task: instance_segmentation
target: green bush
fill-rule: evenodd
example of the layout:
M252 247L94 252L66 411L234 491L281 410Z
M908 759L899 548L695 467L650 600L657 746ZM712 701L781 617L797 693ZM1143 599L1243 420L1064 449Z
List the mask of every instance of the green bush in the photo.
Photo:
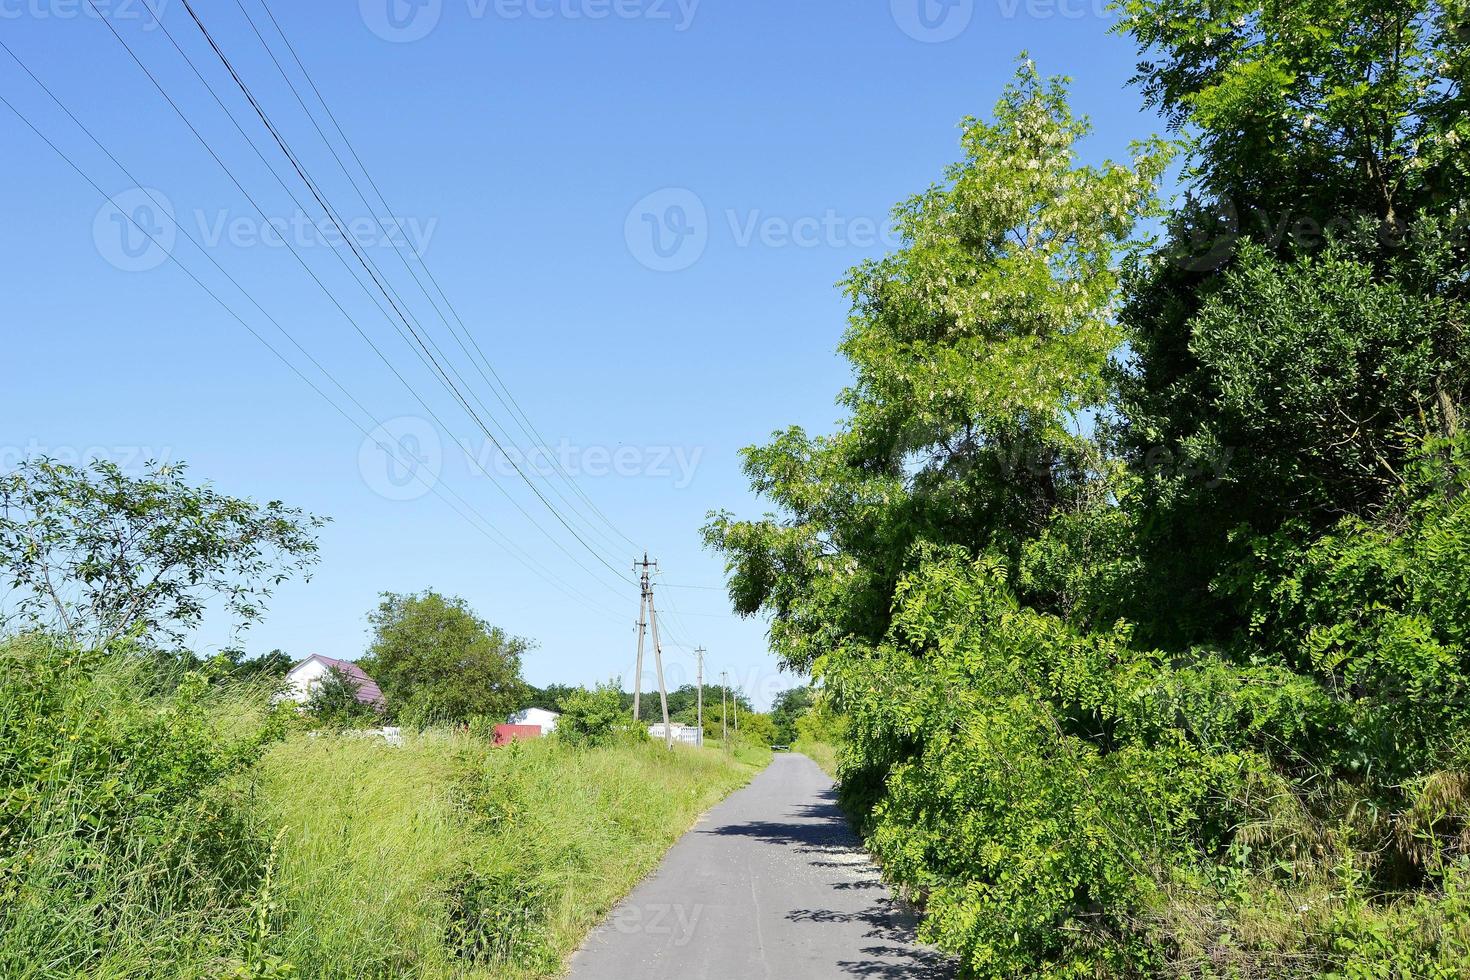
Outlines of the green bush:
M638 739L640 735L623 706L622 692L617 684L609 683L591 689L579 688L563 696L561 716L558 720L555 736L568 744L584 747L602 746L630 738Z
M252 909L264 879L270 847L227 788L230 779L250 766L280 730L258 689L211 686L198 674L186 674L175 688L142 656L77 652L40 636L0 643L0 975L11 978L99 975L156 976L203 975L206 963L226 962L248 946Z

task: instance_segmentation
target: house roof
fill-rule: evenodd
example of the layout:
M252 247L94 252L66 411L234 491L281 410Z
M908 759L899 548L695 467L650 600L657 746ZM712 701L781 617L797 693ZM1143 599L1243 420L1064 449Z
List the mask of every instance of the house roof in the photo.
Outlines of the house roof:
M386 706L386 701L378 684L358 665L350 661L336 659L317 654L307 658L294 666L291 671L293 673L301 667L313 661L319 662L330 668L335 669L358 686L356 696L358 701L379 708Z

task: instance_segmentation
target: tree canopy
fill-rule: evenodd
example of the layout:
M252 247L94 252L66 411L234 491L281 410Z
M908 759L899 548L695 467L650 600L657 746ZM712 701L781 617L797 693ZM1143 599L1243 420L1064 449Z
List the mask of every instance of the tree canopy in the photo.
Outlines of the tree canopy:
M410 595L383 593L379 606L368 617L373 633L367 653L360 663L382 688L390 711L411 725L438 722L465 723L477 716L507 717L523 700L525 688L521 675L521 658L531 647L530 641L509 635L476 616L463 599L428 591Z

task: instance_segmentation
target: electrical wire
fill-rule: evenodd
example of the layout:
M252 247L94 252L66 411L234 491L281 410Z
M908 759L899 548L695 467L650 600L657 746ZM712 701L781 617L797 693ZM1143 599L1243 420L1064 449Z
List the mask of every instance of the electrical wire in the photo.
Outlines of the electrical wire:
M172 108L199 142L251 204L263 221L268 221L265 211L192 122L154 74L106 17L102 17L98 17ZM416 389L346 310L333 292L308 265L287 237L281 238L293 256L359 335L438 425L446 431L450 429ZM172 44L186 60L234 125L303 214L307 210L267 161L199 70L150 5L149 10ZM502 487L477 460L471 457L472 461L510 503L561 551L584 571L605 585L590 569L579 561ZM413 345L384 308L336 249L332 253L380 310L413 350ZM420 361L432 369L431 362L419 353ZM87 0L93 9L97 10L94 0ZM351 235L343 237L352 244ZM616 594L623 593L609 587Z
M400 260L441 321L497 400L529 442L549 451L549 445L509 389L436 279L423 256L415 249L410 250L463 332L462 337L401 251L394 248ZM334 146L242 0L234 1L310 122L384 236L388 238L386 229L363 189ZM334 129L371 188L389 220L395 213L324 97L320 89L265 0L261 0L261 6ZM550 457L554 471L607 527L630 544L639 546L611 522L554 457ZM604 544L612 544L592 521L588 520L555 484L546 480L556 494ZM478 363L465 339L479 355Z
M152 232L138 223L132 214L124 214L130 223L147 237L171 261L250 334L319 396L386 454L393 454L393 450L377 438L242 317L211 288L157 240ZM175 224L205 257L325 376L380 428L384 425L313 356L232 276L174 219ZM112 200L97 182L11 102L0 93L0 102L107 201ZM509 539L500 542L492 533L495 528L467 502L450 488L444 487L485 522L484 526L478 524L446 498L437 483L424 480L414 465L406 467L412 475L443 500L461 517L482 534L517 557ZM131 181L136 179L55 94L4 42L0 40L0 47L39 85ZM541 573L533 564L527 563L528 568L551 585L605 615L616 616L574 590ZM168 209L160 207L160 213L168 214Z
M395 301L396 295L384 285L382 273L347 232L335 210L330 205L232 63L202 21L189 0L182 0L185 10L234 81L293 168L335 226L358 261L363 266L436 369L443 385L462 406L524 483L581 547L619 579L631 582L582 536L529 478L450 378L428 347L415 325ZM95 7L96 0L87 0Z

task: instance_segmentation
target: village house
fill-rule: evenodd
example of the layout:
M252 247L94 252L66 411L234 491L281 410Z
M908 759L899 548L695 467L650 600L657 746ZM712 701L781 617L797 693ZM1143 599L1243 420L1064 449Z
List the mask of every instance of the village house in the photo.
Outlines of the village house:
M377 683L359 666L352 662L318 655L314 655L293 666L286 676L286 687L281 699L303 704L309 702L313 694L334 669L349 682L356 685L356 696L358 701L380 712L386 708L386 701Z

